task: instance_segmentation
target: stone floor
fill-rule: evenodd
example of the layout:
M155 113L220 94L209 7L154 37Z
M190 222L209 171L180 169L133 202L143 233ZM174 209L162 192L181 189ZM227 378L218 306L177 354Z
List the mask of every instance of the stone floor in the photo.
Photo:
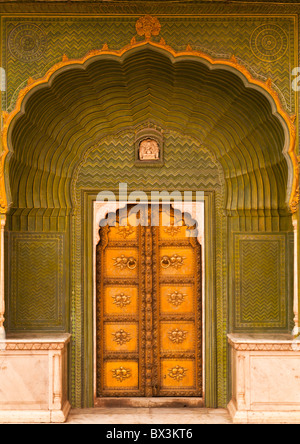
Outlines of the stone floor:
M71 410L69 417L66 423L69 424L231 424L232 422L226 409L184 408L109 408L92 408L90 409L75 409Z

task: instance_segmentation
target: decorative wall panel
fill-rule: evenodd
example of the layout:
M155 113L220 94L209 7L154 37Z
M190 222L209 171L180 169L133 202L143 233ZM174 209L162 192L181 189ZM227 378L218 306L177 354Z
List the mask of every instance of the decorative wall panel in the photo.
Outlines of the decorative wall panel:
M235 328L239 329L260 328L287 328L287 317L289 297L288 292L286 253L286 242L285 235L266 234L254 235L244 235L235 235L235 302L234 306L235 314Z
M160 35L157 39L161 37L176 50L184 50L189 43L195 49L200 50L215 57L229 58L234 54L240 62L250 70L253 76L265 80L270 77L287 111L295 112L295 97L291 87L290 76L290 67L295 66L294 53L291 49L294 45L295 25L293 17L228 16L204 16L206 15L180 17L176 16L160 16L158 7L157 15L162 26ZM9 79L5 109L12 110L19 91L26 84L28 77L39 78L65 54L70 58L82 58L88 50L101 48L105 42L112 49L121 49L136 33L135 24L139 16L132 16L76 17L4 17L3 22L3 62Z
M38 330L61 330L63 327L64 296L63 273L63 236L59 234L50 234L10 233L10 250L11 260L9 310L9 329L13 331L26 329L31 331Z

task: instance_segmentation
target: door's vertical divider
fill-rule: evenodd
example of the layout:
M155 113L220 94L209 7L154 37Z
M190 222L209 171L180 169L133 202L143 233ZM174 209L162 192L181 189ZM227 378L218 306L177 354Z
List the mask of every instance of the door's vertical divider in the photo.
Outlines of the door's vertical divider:
M159 277L158 262L158 237L159 227L153 227L152 230L153 235L152 242L152 259L153 265L152 264L153 293L153 302L152 306L153 320L153 330L152 334L153 342L153 380L152 384L155 389L155 395L158 396L160 392L160 376L159 348L159 321L160 317L159 308L159 297L158 293L159 289L158 281Z
M140 334L139 345L139 369L140 383L139 385L142 396L146 396L146 379L147 375L146 358L146 349L147 327L146 315L147 315L145 278L146 274L145 250L146 252L145 241L145 227L141 226L139 228L139 261L140 265L139 270L139 284L138 288L139 300L138 302L140 315L139 322L139 330Z
M195 287L196 309L195 318L195 331L197 335L195 343L196 351L195 357L196 367L195 365L196 373L196 382L197 390L202 397L203 395L203 386L202 363L203 356L202 349L202 288L202 275L201 252L201 246L198 242L197 238L190 238L191 244L194 249L196 269L195 272L195 279L194 283Z
M197 326L197 330L195 330L199 332L197 347L198 365L198 382L200 386L201 396L203 398L203 343L202 316L202 312L203 308L202 303L203 299L202 290L202 246L198 243L197 250L197 270L198 274L197 279L197 283L198 289L197 287L198 301L198 307L197 314L198 312L197 321L198 325Z
M146 370L146 386L145 390L147 398L153 396L152 384L153 352L152 336L153 324L152 301L152 237L151 226L148 221L148 225L145 230L145 283L146 305Z
M108 226L106 226L101 228L100 238L100 242L97 246L96 273L96 283L97 287L96 292L97 296L96 307L96 332L97 330L96 338L97 344L96 348L97 352L97 376L96 374L97 382L97 398L101 395L104 385L104 363L103 356L104 352L103 348L104 326L103 327L104 307L104 262L105 248L108 243Z

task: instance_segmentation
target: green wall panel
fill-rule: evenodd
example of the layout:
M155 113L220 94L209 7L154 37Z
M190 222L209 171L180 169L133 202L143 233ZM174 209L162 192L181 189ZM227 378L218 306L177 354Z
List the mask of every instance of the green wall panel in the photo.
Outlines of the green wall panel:
M43 330L52 331L59 331L64 329L64 299L65 295L64 290L63 247L63 236L60 234L38 233L16 233L10 232L9 253L11 262L10 273L10 288L8 304L8 327L10 331L39 331Z
M248 330L259 329L263 330L272 329L288 329L288 315L291 299L289 291L288 248L286 235L273 233L269 234L263 234L236 234L234 238L235 240L235 264L234 276L235 280L234 291L234 324L235 330Z

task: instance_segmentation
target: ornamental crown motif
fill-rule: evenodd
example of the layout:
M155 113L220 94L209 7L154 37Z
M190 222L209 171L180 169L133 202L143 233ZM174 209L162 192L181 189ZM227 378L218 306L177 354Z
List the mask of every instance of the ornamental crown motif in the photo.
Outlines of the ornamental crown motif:
M146 40L150 40L151 36L155 36L159 35L161 28L161 26L157 18L149 15L145 15L145 16L140 18L136 23L136 30L138 35L141 36L145 35Z

